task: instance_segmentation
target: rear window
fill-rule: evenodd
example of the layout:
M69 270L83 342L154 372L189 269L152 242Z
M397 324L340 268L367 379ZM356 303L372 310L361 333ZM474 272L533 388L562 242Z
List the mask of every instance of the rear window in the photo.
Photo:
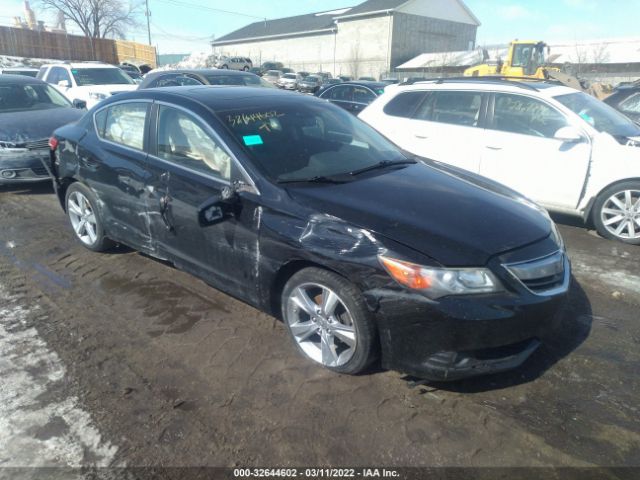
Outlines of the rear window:
M207 75L206 78L210 85L226 85L241 86L258 87L275 88L270 83L253 74L248 74L244 75Z

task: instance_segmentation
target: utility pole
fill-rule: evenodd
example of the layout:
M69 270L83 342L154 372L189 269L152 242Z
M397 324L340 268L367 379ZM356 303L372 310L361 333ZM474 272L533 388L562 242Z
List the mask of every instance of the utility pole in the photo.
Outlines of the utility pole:
M145 0L145 14L147 19L148 39L148 45L152 45L151 39L150 20L150 16L151 14L149 8L149 0Z

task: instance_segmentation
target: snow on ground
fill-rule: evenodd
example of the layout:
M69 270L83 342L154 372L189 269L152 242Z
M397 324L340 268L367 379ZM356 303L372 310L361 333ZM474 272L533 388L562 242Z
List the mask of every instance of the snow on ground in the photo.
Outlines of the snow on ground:
M152 71L180 69L214 68L214 65L216 56L208 52L198 52L190 55L183 60L175 64L166 65L158 68Z
M61 60L49 59L31 58L0 55L0 68L21 67L25 66L39 68L41 65L49 63L57 63Z
M57 354L51 350L27 320L37 314L38 307L30 305L10 295L0 283L0 377L2 381L0 391L0 467L55 467L110 466L118 448L103 440L99 431L93 424L89 413L81 408L77 397L69 395L65 377L65 368Z

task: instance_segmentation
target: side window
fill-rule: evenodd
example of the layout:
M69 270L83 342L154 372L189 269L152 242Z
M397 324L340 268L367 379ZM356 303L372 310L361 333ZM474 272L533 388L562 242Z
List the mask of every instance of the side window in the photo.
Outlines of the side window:
M361 87L354 87L353 94L353 101L359 103L364 104L368 104L372 103L376 99L376 95L372 91L367 88Z
M193 86L202 85L202 83L195 79L191 77L184 75L166 75L168 76L163 76L150 83L149 88L161 88L165 87L186 86Z
M463 91L432 91L428 98L417 110L414 116L417 119L449 124L464 126L477 126L479 119L482 100L482 94L479 92Z
M423 91L412 91L399 94L395 97L385 106L383 110L385 114L398 117L411 118L416 109L424 100L428 93Z
M221 146L190 116L176 109L160 105L159 111L157 152L159 157L185 167L208 174L212 174L227 181L230 177L231 159Z
M634 94L630 96L619 104L620 109L627 112L640 113L640 92Z
M47 82L53 85L58 85L59 82L65 80L69 82L69 86L71 86L70 78L65 68L59 67L52 67L48 76Z
M353 88L348 86L338 86L330 89L323 97L331 100L344 101L352 101L353 95L352 96Z
M104 137L105 135L106 122L108 114L108 109L104 109L97 112L94 116L94 118L97 135L100 137Z
M42 80L44 79L48 68L43 66L42 68L41 66L36 77L37 79Z
M556 132L561 128L567 126L567 121L562 114L546 104L536 99L521 95L507 94L496 94L495 99L494 118L492 128L501 131L547 138L553 138Z
M145 124L148 103L125 103L113 105L107 109L102 137L107 140L132 148L143 151ZM96 116L96 121L99 130L102 117Z

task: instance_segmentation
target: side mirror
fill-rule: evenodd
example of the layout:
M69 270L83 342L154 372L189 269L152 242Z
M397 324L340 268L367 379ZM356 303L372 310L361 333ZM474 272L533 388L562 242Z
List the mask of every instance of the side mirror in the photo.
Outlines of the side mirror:
M234 214L239 201L239 197L235 188L228 186L223 188L220 192L204 202L198 207L198 224L203 227L213 225L225 220Z
M69 88L70 86L70 84L68 80L60 80L57 84L59 87L64 88Z
M84 110L88 109L87 108L87 102L83 100L78 99L74 99L73 102L73 107L77 109Z
M575 127L569 126L560 128L555 134L554 138L561 141L565 143L582 143L585 139L580 130Z

